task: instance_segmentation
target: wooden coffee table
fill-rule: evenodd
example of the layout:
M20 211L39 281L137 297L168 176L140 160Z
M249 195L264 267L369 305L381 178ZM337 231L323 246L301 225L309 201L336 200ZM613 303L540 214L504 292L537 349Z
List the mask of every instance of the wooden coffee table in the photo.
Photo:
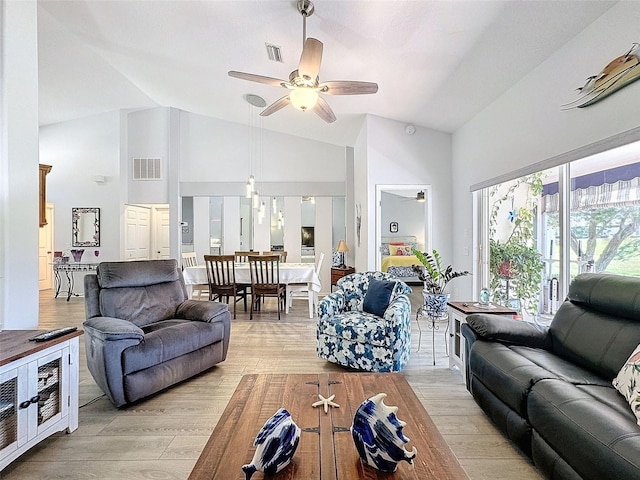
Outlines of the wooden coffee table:
M467 476L406 380L401 374L351 373L333 373L329 374L269 374L244 375L188 479L245 480L241 466L250 462L255 451L253 444L256 435L266 420L281 407L286 408L302 431L300 442L292 463L271 479L331 480L376 479L439 479L467 479ZM404 447L410 451L413 445L418 449L413 469L407 462L400 463L395 474L385 474L361 463L349 430L355 413L362 401L380 392L387 393L385 404L399 407L398 417L407 423L403 433L411 440ZM326 415L322 407L313 408L311 404L318 400L318 393L326 398L333 393L340 408L331 408ZM251 480L264 479L262 472L256 472Z

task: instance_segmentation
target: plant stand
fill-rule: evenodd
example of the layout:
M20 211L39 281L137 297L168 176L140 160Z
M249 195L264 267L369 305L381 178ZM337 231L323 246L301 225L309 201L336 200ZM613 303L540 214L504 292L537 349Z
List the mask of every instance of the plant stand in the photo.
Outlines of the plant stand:
M422 316L426 317L429 321L428 326L431 330L432 334L432 362L435 367L435 334L436 330L439 330L442 323L446 323L445 336L444 334L445 350L447 357L449 356L448 349L448 340L447 342L449 327L449 323L448 312L445 312L444 315L429 311L424 305L419 307L416 313L416 321L419 333L418 346L417 351L420 351L421 345L421 339L422 333L419 321L419 317Z

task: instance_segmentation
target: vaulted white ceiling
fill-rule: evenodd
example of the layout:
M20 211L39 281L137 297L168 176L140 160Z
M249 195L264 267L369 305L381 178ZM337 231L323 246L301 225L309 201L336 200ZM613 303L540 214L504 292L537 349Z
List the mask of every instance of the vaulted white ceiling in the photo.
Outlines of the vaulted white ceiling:
M508 1L448 0L401 1L389 0L315 0L315 13L307 19L307 36L319 39L325 45L319 80L358 80L378 82L379 90L375 95L325 96L337 116L337 121L328 125L312 112L301 112L289 106L261 120L264 128L340 145L353 145L365 113L453 133L617 2L597 0ZM231 78L226 72L235 70L286 79L298 63L302 47L302 19L294 1L239 1L47 0L38 2L40 121L42 125L118 109L132 109L167 106L238 123L248 123L251 116L244 94L258 94L269 104L286 94L285 89ZM281 46L284 64L268 60L265 42Z

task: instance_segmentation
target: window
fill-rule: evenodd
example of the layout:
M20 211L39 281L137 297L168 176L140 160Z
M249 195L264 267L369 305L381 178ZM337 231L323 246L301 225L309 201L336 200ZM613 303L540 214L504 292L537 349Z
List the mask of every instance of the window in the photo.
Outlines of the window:
M587 272L604 272L640 276L640 153L622 156L613 151L574 161L567 165L568 175L560 175L565 166L556 167L486 188L484 194L489 197L488 211L484 212L489 238L489 260L487 265L492 301L517 309L525 319L545 323L550 320L561 302L559 291L567 292L567 286L560 286L563 270L567 271L569 281L579 274ZM564 205L560 198L560 191L568 192L568 205ZM566 239L560 226L568 224ZM565 178L565 185L560 184L560 178ZM564 258L563 252L568 252L568 258Z

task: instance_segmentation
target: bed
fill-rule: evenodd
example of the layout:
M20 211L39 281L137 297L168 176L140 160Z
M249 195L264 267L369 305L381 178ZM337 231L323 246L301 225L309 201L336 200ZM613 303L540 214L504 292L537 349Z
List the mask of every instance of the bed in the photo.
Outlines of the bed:
M416 256L411 254L411 248L418 248L417 240L415 236L404 236L400 237L382 237L380 252L381 252L381 271L388 273L408 283L420 282L412 267L414 265L421 265Z

